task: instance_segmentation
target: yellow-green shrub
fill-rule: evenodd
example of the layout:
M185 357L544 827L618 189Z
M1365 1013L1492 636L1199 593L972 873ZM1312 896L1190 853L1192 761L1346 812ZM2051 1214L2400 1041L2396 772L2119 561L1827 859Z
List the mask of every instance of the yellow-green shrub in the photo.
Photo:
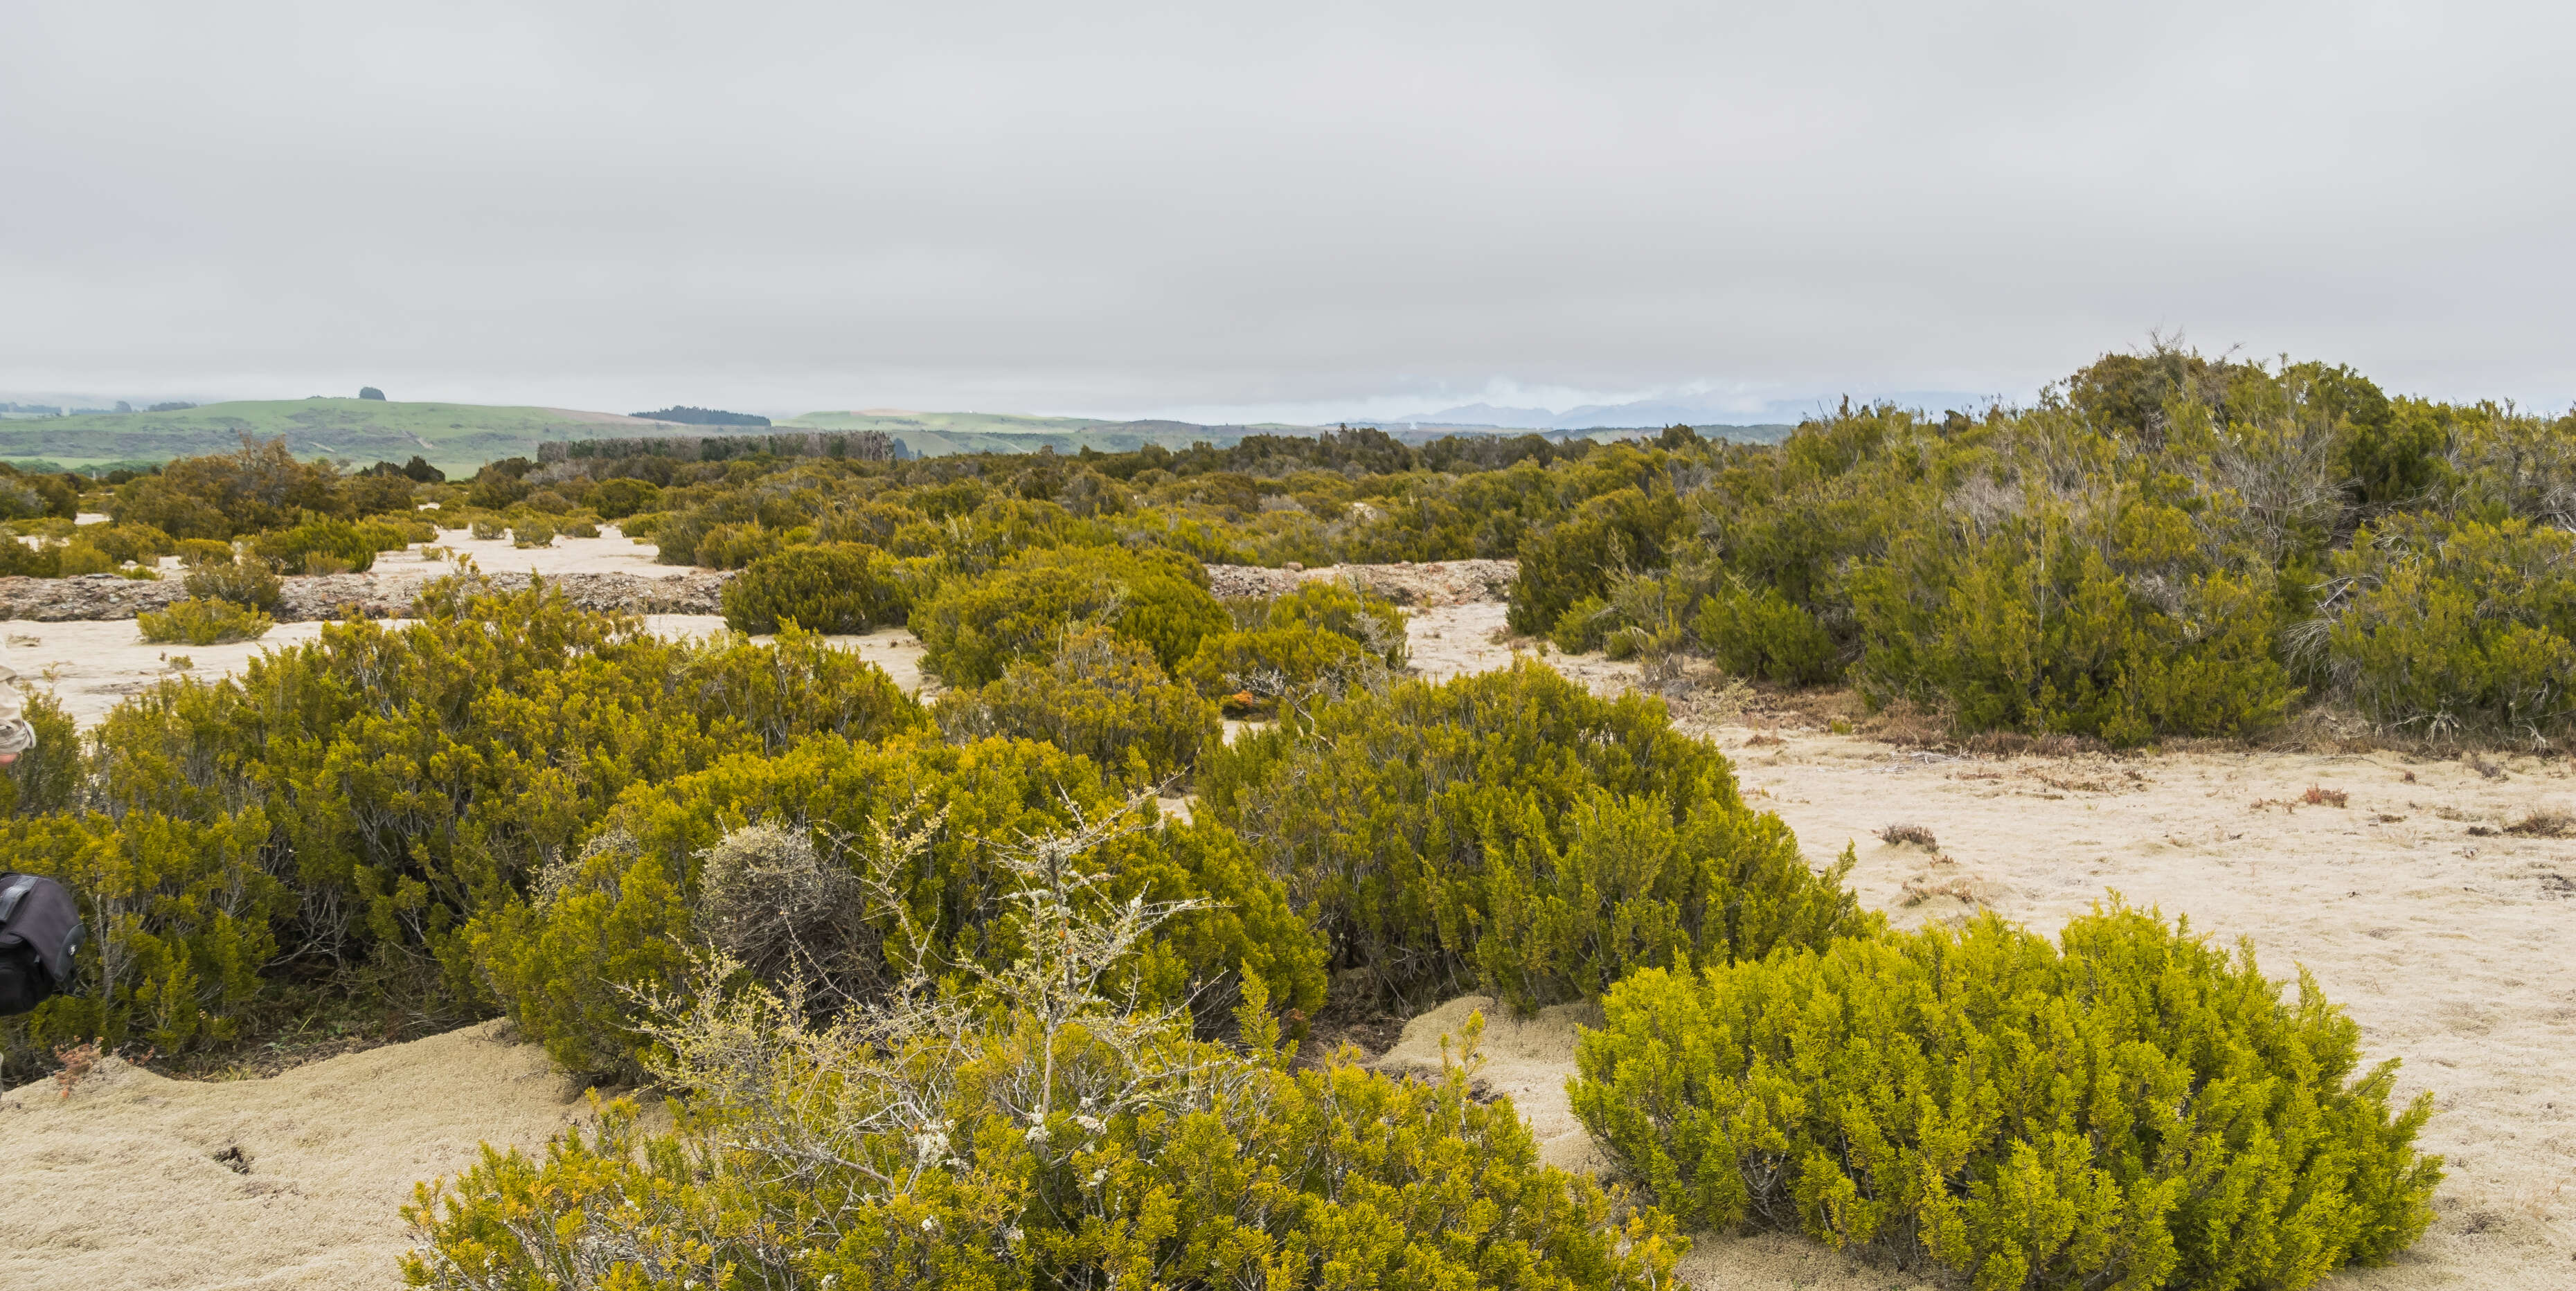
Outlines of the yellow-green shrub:
M1740 581L1730 581L1715 588L1702 601L1693 629L1720 666L1737 675L1762 678L1783 685L1812 685L1833 679L1842 670L1834 640L1811 611L1790 601L1770 586L1748 587Z
M2563 736L2576 726L2576 535L2510 518L2499 524L2396 522L2361 532L2335 565L2348 597L2322 617L2328 670L2336 686L2370 717L2390 727L2435 736L2488 731L2541 742Z
M316 558L345 567L346 572L367 572L381 550L401 550L406 544L405 535L388 527L308 514L292 528L261 533L251 540L252 553L278 567L295 572L318 571Z
M75 539L62 545L58 552L56 561L58 576L69 577L81 575L117 572L118 562L99 548L83 540Z
M1305 581L1295 592L1274 598L1263 609L1262 616L1267 628L1280 629L1303 626L1342 636L1365 647L1389 668L1403 668L1409 656L1404 612L1381 595L1344 581Z
M713 569L741 569L762 558L774 555L788 545L783 531L755 523L716 525L698 536L693 550L695 564ZM683 536L677 526L666 526L656 533L667 551L674 537Z
M275 620L261 611L224 600L191 598L173 603L165 611L139 611L135 618L141 638L147 643L209 645L257 640L273 628Z
M935 719L952 740L974 740L996 735L1041 740L1082 756L1133 784L1156 784L1191 770L1203 749L1221 742L1222 724L1216 706L1163 672L1147 649L1102 627L1073 627L1051 660L1014 662L1000 678L977 691L953 692L934 708Z
M2149 579L2123 576L2099 547L2066 526L2044 518L1979 542L1958 542L1934 531L1908 538L1889 562L1854 573L1850 584L1866 650L1856 670L1863 692L1878 703L1901 696L1948 711L1961 732L2003 728L2091 735L2116 744L2138 744L2160 733L2223 737L2256 731L2277 720L2299 694L2278 657L2275 600L2260 571L2250 576L2218 570Z
M150 564L162 556L176 554L180 549L178 541L153 526L139 524L103 524L83 527L80 536L117 561Z
M1348 637L1300 623L1209 635L1182 667L1180 674L1203 694L1223 699L1231 708L1267 712L1285 703L1293 706L1316 694L1336 694L1356 679L1383 674L1384 666L1364 645Z
M1386 991L1421 999L1481 984L1523 1008L1596 994L1633 967L1766 954L1875 926L1839 884L1851 861L1822 875L1810 871L1778 817L1751 812L1737 794L1730 763L1712 746L1673 731L1662 703L1632 695L1608 701L1526 660L1505 671L1353 694L1274 730L1246 734L1202 759L1200 815L1238 830L1332 940L1337 967L1368 969Z
M1606 1024L1580 1041L1574 1109L1611 1154L1689 1224L1795 1226L1833 1245L1931 1260L1985 1288L2299 1287L2347 1261L2380 1262L2425 1230L2440 1162L2413 1149L2432 1096L2390 1115L2393 1060L2360 1074L2359 1029L2302 977L2298 1001L2288 1004L2243 948L2235 958L2155 916L2117 906L2071 921L2057 944L1988 915L1965 929L1857 939L1719 966L1644 971L1624 981L1605 998Z
M988 575L952 580L914 608L909 625L926 646L922 665L957 686L980 686L996 680L1014 660L1047 657L1074 621L1096 621L1148 647L1166 671L1177 669L1209 634L1226 630L1232 620L1206 589L1206 572L1191 558L1166 551L1130 552L1120 548L1068 547L1024 552L1006 559Z
M31 546L14 536L0 535L0 576L15 576L53 578L62 575L62 547L54 545Z
M581 1285L634 1286L1043 1289L1085 1287L1441 1288L1445 1291L1652 1291L1670 1286L1685 1243L1666 1216L1540 1161L1535 1140L1508 1100L1480 1100L1463 1068L1432 1082L1394 1078L1359 1067L1350 1051L1300 1069L1261 1039L1245 1050L1084 1018L1050 1030L1023 1009L953 1040L915 1040L862 1068L773 1044L787 1056L760 1062L760 1087L689 1101L676 1129L646 1134L631 1102L606 1103L594 1129L569 1131L540 1157L493 1149L458 1179L420 1188L410 1216L420 1245L404 1262L409 1285L463 1291Z
M293 914L298 903L292 888L260 863L271 823L256 806L203 822L151 810L128 810L117 816L58 813L0 821L0 847L6 847L11 869L53 877L75 893L90 934L77 991L49 999L28 1015L0 1022L1 1055L23 1080L57 1046L95 1038L114 1048L133 1042L165 1053L239 1036L242 1015L260 991L260 972L279 952L275 926Z
M1668 551L1683 512L1670 488L1649 490L1630 487L1589 499L1561 522L1523 538L1519 547L1519 571L1509 597L1508 624L1515 632L1538 636L1556 631L1569 610L1584 599L1605 597L1614 571L1657 569L1669 563Z
M691 944L691 907L704 855L730 831L762 822L808 832L818 850L849 871L868 866L884 828L921 844L886 875L906 909L871 908L882 957L873 978L841 989L861 997L898 975L891 966L921 952L934 973L951 975L964 960L1007 962L1022 950L1011 876L995 860L994 848L1116 810L1120 801L1090 761L1045 744L999 738L961 746L911 739L871 747L834 737L809 740L775 757L740 755L668 784L631 790L604 826L617 840L586 851L542 902L507 901L483 913L465 933L479 971L523 1029L577 1071L632 1071L644 1048L634 988L677 985ZM1134 989L1147 1004L1190 1005L1206 1022L1222 1021L1248 970L1281 1002L1310 1012L1323 1002L1322 948L1248 850L1220 828L1164 827L1113 841L1084 859L1114 901L1211 898L1221 904L1168 923L1128 969Z
M423 592L420 621L393 628L369 621L325 625L318 640L261 654L233 679L168 679L122 704L98 727L91 793L106 815L84 818L92 836L73 857L140 856L138 871L95 886L103 902L133 891L154 944L273 946L247 958L254 968L282 952L376 963L422 978L412 984L449 1009L474 1009L482 1000L456 929L484 907L518 899L544 864L579 842L624 789L696 771L731 753L776 748L820 732L871 738L927 727L926 715L874 667L799 634L766 648L729 640L683 645L646 636L635 618L581 611L543 584L510 596L478 596L475 583L446 579ZM176 1037L188 1009L221 1013L234 980L208 970L173 971L157 997L104 997L96 1024L119 1035L144 1024ZM240 888L220 902L168 899L163 859L195 847L274 877L281 886ZM116 908L84 909L106 948L125 958ZM210 860L192 859L172 873L194 876Z
M754 634L774 632L790 620L812 631L830 634L863 633L904 621L911 603L910 575L899 560L874 547L852 542L797 546L754 560L725 586L721 600L727 624L735 630Z
M191 598L227 602L261 612L274 610L282 597L283 585L278 573L264 560L247 553L236 555L228 549L222 554L202 553L190 566L182 585Z

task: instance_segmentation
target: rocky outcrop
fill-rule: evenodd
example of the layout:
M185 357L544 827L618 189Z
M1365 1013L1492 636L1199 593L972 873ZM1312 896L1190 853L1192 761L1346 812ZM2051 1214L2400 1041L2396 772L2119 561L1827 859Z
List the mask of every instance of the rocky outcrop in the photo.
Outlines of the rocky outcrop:
M1343 565L1315 568L1208 565L1211 588L1220 597L1270 597L1293 592L1301 583L1323 579L1349 579L1358 582L1401 606L1432 607L1504 600L1517 574L1516 560L1462 560L1443 562Z
M0 619L51 621L132 619L140 612L161 610L187 595L177 576L157 582L135 581L104 574L53 579L0 577ZM545 577L543 581L583 608L627 613L710 614L719 612L718 599L729 572L699 572L664 578L621 573L569 573ZM407 617L428 576L367 574L288 576L274 617L283 622ZM497 593L526 589L533 576L526 573L492 573L481 577Z

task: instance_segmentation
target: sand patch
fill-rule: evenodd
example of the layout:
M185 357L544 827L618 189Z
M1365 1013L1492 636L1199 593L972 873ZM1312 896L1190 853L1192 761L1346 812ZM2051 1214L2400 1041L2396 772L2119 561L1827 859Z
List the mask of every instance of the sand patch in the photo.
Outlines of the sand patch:
M8 1187L0 1190L0 1285L66 1287L343 1289L399 1286L396 1262L411 1243L398 1211L411 1200L413 1182L458 1172L478 1160L482 1143L536 1147L589 1112L576 1087L552 1070L541 1047L509 1043L497 1022L315 1063L266 1080L178 1082L120 1063L104 1064L65 1098L46 1080L0 1095L0 1158L10 1162Z

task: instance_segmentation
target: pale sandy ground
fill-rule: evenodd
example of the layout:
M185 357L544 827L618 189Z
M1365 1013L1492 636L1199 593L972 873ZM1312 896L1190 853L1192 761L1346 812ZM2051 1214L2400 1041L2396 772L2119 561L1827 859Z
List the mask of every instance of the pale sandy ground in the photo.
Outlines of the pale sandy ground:
M51 691L83 730L94 726L120 701L159 680L186 671L203 679L238 674L251 658L267 650L317 640L324 625L317 622L280 623L258 641L215 646L159 645L143 642L133 620L36 622L15 620L0 622L7 646L6 662L33 686ZM434 578L455 572L465 557L486 573L525 571L549 576L576 573L621 573L665 579L703 570L652 564L655 548L605 528L597 539L559 537L551 547L518 550L506 539L476 541L466 529L442 530L439 542L381 554L374 572L387 581ZM918 666L920 646L908 633L895 629L859 636L834 636L825 639L882 666L906 692L920 692L925 681ZM647 615L647 628L663 636L697 637L723 631L722 618L710 615ZM447 548L443 558L424 557L424 548Z
M0 1286L249 1289L311 1291L398 1286L396 1263L411 1242L397 1216L417 1180L453 1174L475 1164L483 1141L539 1144L588 1112L588 1104L536 1048L497 1039L498 1022L422 1040L330 1059L262 1080L186 1083L118 1063L94 1073L65 1096L48 1080L0 1095L0 1143L7 1153L0 1196ZM240 1167L217 1158L238 1149Z
M157 645L143 642L132 619L42 622L15 620L0 622L7 646L6 663L32 684L51 691L83 730L95 725L118 701L179 670L170 661L177 656L199 677L220 677L239 672L250 658L266 650L317 639L322 623L280 623L258 641L215 646ZM559 537L551 548L515 549L507 539L477 541L464 529L442 530L438 541L380 555L374 573L387 582L425 580L454 573L468 557L485 573L525 571L545 575L611 572L662 578L698 572L690 567L654 565L655 547L625 538L606 526L598 539ZM722 628L714 616L651 616L659 630L697 634ZM176 558L164 558L165 577L180 577ZM424 549L448 548L445 559L425 558ZM82 524L104 518L83 514Z
M33 687L52 691L82 730L95 726L117 703L161 679L185 672L209 680L239 673L251 658L268 650L318 639L325 624L315 622L281 623L258 641L214 646L158 645L142 642L132 620L5 622L9 662ZM825 640L882 667L908 693L921 691L925 680L919 668L920 644L905 631L891 629L861 636L827 636ZM723 619L710 615L645 615L647 629L660 636L694 638L724 631ZM186 670L174 666L173 660L186 660Z
M2222 938L2253 937L2268 973L2287 979L2304 963L2361 1025L2370 1055L2406 1058L2401 1094L2433 1090L2439 1107L2423 1145L2452 1159L2434 1231L2390 1268L2346 1271L2332 1288L2576 1287L2576 1233L2567 1186L2576 1157L2576 842L2468 836L2470 824L2504 825L2535 808L2576 808L2567 760L2504 759L2505 778L2394 755L2181 754L2152 757L1958 759L1806 730L1770 733L1685 719L1731 753L1751 801L1784 816L1819 866L1857 842L1856 891L1904 925L1964 917L1971 906L1947 896L1907 907L1903 885L1960 881L2005 915L2049 931L2112 888ZM256 1083L189 1085L141 1077L62 1102L42 1085L0 1098L0 1159L41 1186L0 1188L0 1278L173 1287L389 1285L404 1235L393 1215L415 1180L465 1164L474 1138L535 1147L573 1111L533 1050L490 1043L480 1029L338 1059ZM1578 1166L1598 1158L1567 1112L1563 1090L1579 1008L1521 1021L1493 1017L1483 1078L1516 1100L1553 1161ZM1853 1262L1793 1236L1703 1237L1684 1269L1695 1287L1773 1291L1916 1287L1917 1278ZM1415 664L1435 677L1507 663L1498 604L1426 610L1412 624ZM1414 1021L1386 1063L1437 1066L1439 1034L1463 1021L1472 999ZM1870 831L1901 820L1930 826L1953 863L1875 841ZM1638 670L1594 656L1552 661L1604 692L1632 682ZM2295 796L2312 784L2349 793L2347 808L2254 806ZM898 668L918 658L901 633L878 633L858 644ZM236 1141L253 1154L252 1174L238 1177L209 1156ZM656 630L703 632L712 621L674 616Z

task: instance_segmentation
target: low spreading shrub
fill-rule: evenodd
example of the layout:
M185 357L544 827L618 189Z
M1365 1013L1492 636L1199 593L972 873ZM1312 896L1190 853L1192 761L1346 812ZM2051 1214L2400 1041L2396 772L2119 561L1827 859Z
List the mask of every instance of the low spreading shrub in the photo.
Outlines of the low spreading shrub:
M754 560L723 588L721 603L727 624L736 631L758 634L776 632L783 623L794 622L813 632L833 634L863 633L903 622L911 606L910 578L903 562L874 547L852 542L792 547Z
M58 546L32 546L13 536L0 534L0 576L53 578L62 576L62 548Z
M160 557L179 553L180 543L153 526L138 524L105 524L82 527L81 536L117 562L154 563Z
M1342 635L1299 624L1209 635L1182 667L1181 676L1203 694L1222 699L1229 711L1263 715L1284 707L1298 708L1318 698L1338 695L1354 683L1384 677L1385 667L1364 645Z
M951 978L974 964L1004 964L1027 949L1008 852L1017 842L1117 816L1122 803L1091 762L1041 743L997 739L961 746L907 739L873 747L830 738L810 740L774 757L742 755L664 786L630 792L589 845L530 902L509 902L482 915L467 933L477 966L524 1032L574 1071L632 1071L647 1055L636 990L673 988L682 980L705 892L705 866L735 830L763 826L791 831L863 890L842 917L845 931L858 929L872 955L827 985L835 999L877 999L917 961L935 977ZM1125 984L1149 1005L1188 1005L1206 1021L1222 1022L1248 972L1284 1003L1310 1012L1323 1002L1322 948L1248 851L1226 831L1198 826L1169 826L1114 836L1081 859L1111 901L1212 900L1166 925L1126 968Z
M1614 626L1609 603L1599 595L1584 595L1566 606L1544 630L1546 638L1561 651L1571 654L1586 653L1603 648L1606 635Z
M615 521L656 509L661 489L646 481L620 478L601 481L589 495L589 504L603 520Z
M83 786L83 743L73 721L50 691L29 689L24 697L24 716L37 738L34 747L21 753L13 763L0 770L0 819L66 811L78 805Z
M381 550L401 550L406 544L406 536L389 527L372 523L359 523L308 514L293 527L259 534L250 541L252 553L276 567L299 573L344 572L367 572Z
M695 564L713 569L742 569L763 558L776 555L789 543L783 531L756 523L718 525L708 529L698 538L693 550ZM680 535L673 528L661 532L663 550L669 551L672 538Z
M1508 622L1513 631L1532 636L1558 632L1569 611L1587 599L1605 599L1615 573L1660 568L1669 563L1669 549L1683 516L1679 500L1669 488L1644 489L1629 487L1589 499L1561 522L1523 538L1519 547L1519 570L1509 596Z
M2515 518L2496 524L2393 523L2362 532L2336 568L2349 590L2314 623L2324 643L2327 670L2336 687L2371 718L2391 728L2436 737L2485 732L2542 743L2576 731L2576 535Z
M1961 734L2001 729L2088 735L2122 746L2163 734L2221 737L2253 733L2277 721L2300 694L2279 657L2275 596L2261 570L2242 576L2222 570L2176 576L2124 575L2094 541L2067 524L2045 517L1973 543L1930 532L1901 543L1890 562L1855 573L1850 586L1865 650L1855 672L1864 695L1878 704L1905 698L1948 713Z
M1843 666L1834 640L1812 612L1786 598L1772 586L1749 587L1737 580L1715 587L1702 601L1693 629L1720 666L1739 676L1759 677L1780 685L1815 685L1839 676Z
M1480 1100L1463 1066L1431 1082L1367 1072L1349 1050L1294 1070L1257 978L1237 1011L1240 1046L1195 1040L1186 1019L1120 999L1126 956L1190 906L1109 901L1072 866L1080 848L1033 839L1004 884L1027 930L1028 954L973 974L957 991L868 1002L828 1026L813 1022L801 995L735 984L737 964L717 959L649 1019L658 1080L687 1094L674 1129L646 1134L631 1102L606 1104L596 1128L558 1138L542 1161L495 1149L455 1181L422 1186L408 1211L421 1245L404 1262L410 1285L446 1288L565 1286L1075 1287L1406 1286L1527 1291L1640 1291L1669 1285L1683 1245L1665 1216L1539 1162L1535 1141L1508 1101Z
M1503 671L1353 694L1273 730L1246 734L1202 759L1200 816L1238 830L1332 940L1337 967L1367 970L1386 992L1423 1000L1481 984L1522 1009L1597 994L1633 967L1760 957L1782 947L1812 946L1874 926L1839 883L1852 861L1820 875L1810 870L1778 817L1749 810L1737 794L1730 763L1712 746L1674 731L1662 703L1632 695L1606 701L1533 661Z
M2379 1262L2424 1231L2441 1162L2413 1148L2432 1096L2391 1115L2392 1060L2360 1074L2359 1029L2302 975L2297 1002L2285 1002L2243 949L2234 957L2156 916L2116 905L2070 922L2057 944L1988 915L1967 927L1794 948L1764 960L1636 973L1605 998L1606 1024L1580 1041L1573 1107L1604 1148L1688 1224L1795 1226L1830 1244L1940 1265L1986 1288L2300 1287L2350 1261Z
M1222 723L1216 706L1163 672L1147 649L1102 627L1071 628L1064 643L1047 662L1014 662L999 679L977 691L954 692L935 706L934 717L951 740L974 740L997 735L1039 740L1084 757L1133 784L1157 784L1190 771L1203 750L1221 742Z
M225 600L191 598L174 603L162 612L142 611L135 618L142 640L148 643L161 644L215 645L255 640L267 634L275 624L267 613Z
M917 606L910 617L911 630L925 643L923 665L955 686L981 686L999 678L1011 661L1046 657L1076 621L1096 621L1148 647L1164 670L1175 670L1196 651L1204 637L1227 630L1231 617L1206 589L1206 574L1195 560L1165 550L1130 552L1122 548L1070 547L1028 551L1009 557L985 577L953 579Z
M731 754L775 749L823 732L872 739L928 727L926 715L874 667L799 634L770 648L729 640L687 645L645 636L639 620L579 610L543 584L509 596L481 596L475 583L449 579L424 591L418 622L326 624L318 640L263 653L232 679L168 678L117 707L99 727L83 796L100 814L32 823L11 864L61 878L77 892L102 953L82 995L52 1000L7 1032L12 1046L101 1036L111 1047L133 1040L169 1053L232 1034L265 966L283 956L372 967L448 1017L489 1006L459 929L493 904L519 901L548 862L577 847L624 789L697 771Z
M1381 684L1388 669L1402 667L1408 656L1403 612L1383 598L1342 582L1307 582L1298 591L1269 600L1235 603L1237 630L1206 637L1177 673L1203 693L1223 701L1229 711L1257 715L1298 708L1360 684Z
M1339 581L1309 581L1292 593L1271 599L1262 611L1263 624L1274 630L1302 626L1344 637L1362 646L1390 670L1404 668L1409 656L1404 612L1388 599L1355 585Z
M223 601L257 611L274 611L283 595L283 583L276 571L264 560L246 553L236 554L227 549L221 556L203 555L189 567L182 584L189 597L200 600Z
M89 542L76 539L66 543L58 550L56 563L58 576L65 577L116 572L120 566L117 560Z

